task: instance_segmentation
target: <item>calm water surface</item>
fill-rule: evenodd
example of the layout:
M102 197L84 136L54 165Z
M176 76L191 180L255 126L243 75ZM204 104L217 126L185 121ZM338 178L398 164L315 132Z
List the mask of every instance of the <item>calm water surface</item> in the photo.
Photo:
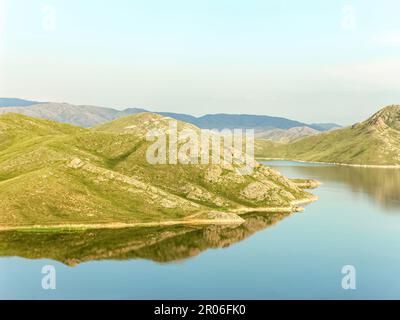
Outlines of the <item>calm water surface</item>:
M347 299L373 298L378 299L400 299L400 170L357 168L275 161L266 163L291 178L314 178L324 183L321 187L310 192L319 196L320 200L306 207L306 212L292 215L277 214L265 216L259 215L248 215L246 224L234 227L211 226L207 227L184 227L82 232L57 235L51 234L11 232L0 233L0 298L69 299L237 299L290 299L294 298ZM357 290L348 291L341 289L341 268L345 265L355 265L357 273ZM57 290L44 291L41 286L42 275L41 270L44 265L54 265L57 272Z

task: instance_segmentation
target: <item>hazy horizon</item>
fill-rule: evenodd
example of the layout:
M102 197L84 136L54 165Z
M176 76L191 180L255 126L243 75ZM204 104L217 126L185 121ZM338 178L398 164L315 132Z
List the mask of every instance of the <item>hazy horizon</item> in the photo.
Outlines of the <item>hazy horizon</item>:
M327 3L315 0L304 2L272 0L268 1L254 0L243 2L201 0L143 1L72 1L54 0L44 1L0 0L0 96L27 99L109 107L120 109L133 107L195 115L222 113L278 116L308 123L331 122L347 125L364 120L384 106L392 104L400 104L400 82L397 78L400 68L400 28L397 17L400 7L400 3L394 0L374 1L338 1Z
M108 108L122 111L126 109L132 108L143 109L148 112L156 112L169 113L184 114L192 116L199 118L203 116L214 115L239 115L262 116L267 116L280 118L284 118L290 120L302 122L309 125L314 124L335 124L343 126L343 127L351 125L357 122L361 122L367 119L361 119L353 123L345 124L336 122L326 121L313 122L301 121L297 119L289 117L284 117L278 114L260 114L241 112L234 113L222 112L215 112L205 113L193 114L189 112L176 112L172 110L157 110L157 108L153 108L144 106L119 107L107 106L103 105L83 104L81 103L73 104L67 101L50 101L48 100L40 101L34 98L18 97L2 97L1 95L0 99L4 98L7 99L19 99L29 101L33 101L45 104L47 103L64 104L69 104L79 106L91 106L95 107ZM22 106L20 107L25 108L27 106ZM18 107L20 106L11 106L14 107Z

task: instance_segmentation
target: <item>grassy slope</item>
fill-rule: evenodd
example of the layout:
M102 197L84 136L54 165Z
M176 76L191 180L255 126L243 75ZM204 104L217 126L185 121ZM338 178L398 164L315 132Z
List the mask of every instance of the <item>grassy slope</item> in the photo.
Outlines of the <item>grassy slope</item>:
M309 161L316 161L349 164L372 165L400 165L400 132L395 119L400 116L400 107L396 106L391 106L382 110L366 121L350 127L329 132L306 138L288 145L273 143L269 141L261 140L257 141L256 152L256 157L275 158L282 158Z
M253 175L244 177L238 175L234 169L217 166L168 165L160 166L148 165L145 155L149 142L145 141L143 132L153 126L162 127L166 120L160 116L145 114L131 116L91 130L83 129L50 121L31 118L22 115L8 114L0 117L0 135L1 141L0 162L0 226L21 226L44 225L157 222L186 219L191 217L206 218L211 211L227 211L247 206L254 207L290 206L292 201L311 196L291 182L269 168L259 167ZM243 190L251 184L254 190L262 195L257 200L243 195ZM218 175L213 181L207 178L208 173L217 171Z
M295 197L302 197L302 192L295 188L293 184L278 173L270 169L263 166L257 168L252 176L240 176L235 173L235 168L218 166L190 165L149 165L145 159L145 154L149 143L142 143L141 146L134 152L125 157L115 165L115 169L128 175L136 174L145 180L152 181L153 184L164 188L181 196L186 196L187 192L185 181L190 186L195 185L204 191L208 190L216 194L223 196L224 200L230 203L234 206L238 204L253 206L284 206L294 199L291 194L285 195L285 191L292 192ZM151 122L156 121L157 128L167 128L169 119L149 114L143 114L116 120L105 125L95 128L98 130L104 130L125 135L139 135L148 130L152 126ZM258 203L239 197L239 194L246 186L255 181L260 181L265 183L272 182L275 184L277 190L271 190L269 198ZM221 171L220 178L213 180L209 180L205 178L206 173L210 171ZM180 130L187 127L196 129L196 127L181 122L177 125ZM216 207L211 201L198 201L209 206ZM137 125L134 127L130 126L132 121Z

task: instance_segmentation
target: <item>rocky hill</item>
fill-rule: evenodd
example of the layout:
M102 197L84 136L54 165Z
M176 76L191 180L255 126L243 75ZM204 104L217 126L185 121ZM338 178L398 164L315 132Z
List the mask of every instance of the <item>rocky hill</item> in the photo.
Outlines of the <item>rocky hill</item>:
M56 122L10 113L0 116L0 230L24 227L94 228L181 223L242 223L243 219L236 215L251 211L278 211L289 212L295 210L298 202L316 199L295 184L267 166L257 165L252 175L241 175L238 170L242 164L222 165L152 165L146 161L146 152L151 142L145 139L145 130L156 129L165 130L170 119L150 113L143 113L123 118L93 129L86 129ZM179 127L194 126L180 122Z
M324 162L358 165L387 166L400 166L400 105L392 105L384 108L365 121L346 128L323 133L288 144L279 144L261 140L257 141L257 148L256 153L259 158L274 158Z

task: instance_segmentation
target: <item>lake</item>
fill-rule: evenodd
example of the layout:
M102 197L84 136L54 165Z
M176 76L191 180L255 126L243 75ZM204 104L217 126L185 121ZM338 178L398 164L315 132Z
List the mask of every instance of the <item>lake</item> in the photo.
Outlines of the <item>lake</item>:
M311 164L282 161L271 161L266 163L290 178L314 178L324 183L320 188L309 191L320 197L318 201L305 207L304 213L286 214L248 214L245 223L239 226L224 226L152 228L66 232L60 235L50 233L0 232L0 299L290 299L400 299L400 170L392 169L361 168ZM42 290L42 268L46 265L54 266L56 271L56 290ZM344 290L341 285L344 276L341 272L344 265L353 265L356 271L356 290Z

